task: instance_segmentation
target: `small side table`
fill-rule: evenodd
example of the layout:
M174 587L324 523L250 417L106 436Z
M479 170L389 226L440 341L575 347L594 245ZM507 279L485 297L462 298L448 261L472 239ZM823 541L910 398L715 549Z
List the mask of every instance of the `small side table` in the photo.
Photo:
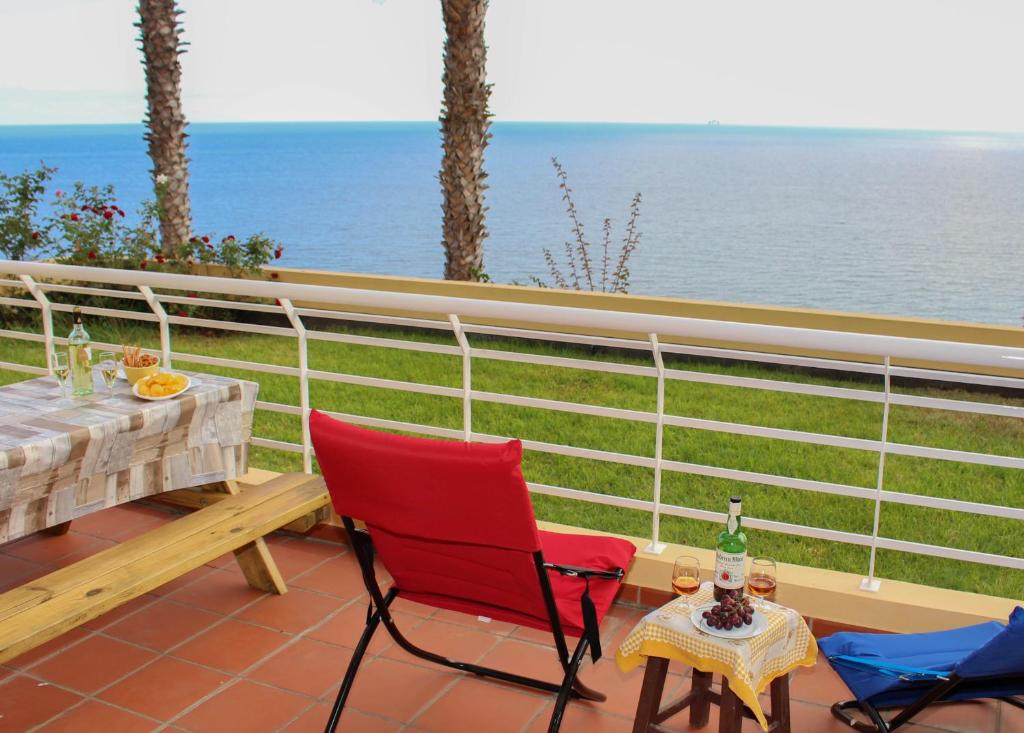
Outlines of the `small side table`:
M661 703L670 660L660 657L648 657L646 669L632 733L669 733L659 724L689 708L689 724L691 728L702 728L709 723L711 704L720 705L718 733L740 733L744 716L757 721L756 716L747 709L731 688L727 677L723 676L721 694L711 690L713 673L693 669L691 688L685 695L663 707ZM789 673L776 678L770 683L771 711L766 717L769 733L791 733L789 699Z
M712 600L713 590L709 582L690 598L678 598L647 614L622 642L616 656L620 669L627 673L645 661L647 665L633 733L661 733L661 722L689 708L691 727L702 727L708 723L711 703L720 707L720 733L739 733L744 715L756 720L765 733L789 733L789 673L798 667L815 665L818 647L802 617L791 609L768 602L760 609L767 619L767 628L755 637L744 639L731 639L705 633L691 621L692 610ZM693 668L691 690L680 699L661 706L669 661L683 662ZM759 693L771 688L771 716L761 709ZM722 676L722 692L718 693L710 689L714 673Z

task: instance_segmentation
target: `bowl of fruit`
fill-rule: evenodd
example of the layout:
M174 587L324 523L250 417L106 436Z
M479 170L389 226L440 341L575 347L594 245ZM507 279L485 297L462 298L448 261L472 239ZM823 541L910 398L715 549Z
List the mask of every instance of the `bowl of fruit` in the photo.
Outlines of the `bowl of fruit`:
M692 612L691 621L702 631L711 635L732 639L744 639L756 636L767 629L767 618L759 611L752 607L749 598L742 596L738 598L727 595L718 603L709 603L701 605Z
M133 386L141 379L157 374L159 370L159 357L152 354L143 353L140 347L128 346L123 346L123 357L121 361L121 365L128 383Z
M191 385L191 381L187 375L168 372L161 372L141 379L133 385L133 393L141 399L159 401L173 398L185 392Z

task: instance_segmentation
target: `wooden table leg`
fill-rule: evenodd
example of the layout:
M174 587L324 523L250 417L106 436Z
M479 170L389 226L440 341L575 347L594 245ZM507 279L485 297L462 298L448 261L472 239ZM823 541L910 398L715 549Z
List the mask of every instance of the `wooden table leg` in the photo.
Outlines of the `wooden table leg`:
M669 660L658 657L647 657L646 668L633 727L633 733L648 733L651 725L659 710L668 668Z
M64 535L69 531L71 524L71 520L43 529L42 532L48 535L59 536Z
M790 707L789 684L789 675L785 674L773 680L770 687L771 705L771 722L778 724L773 733L790 733Z
M250 586L256 589L280 595L287 593L287 587L263 538L259 538L254 541L235 550L234 554L245 577ZM209 485L229 494L234 495L240 493L236 481L224 481Z
M689 725L693 728L699 728L705 726L709 722L711 701L706 693L711 689L713 674L693 669L691 675L692 679L691 690L696 696L690 706Z
M719 733L741 733L744 705L731 689L727 679L723 676L721 695Z

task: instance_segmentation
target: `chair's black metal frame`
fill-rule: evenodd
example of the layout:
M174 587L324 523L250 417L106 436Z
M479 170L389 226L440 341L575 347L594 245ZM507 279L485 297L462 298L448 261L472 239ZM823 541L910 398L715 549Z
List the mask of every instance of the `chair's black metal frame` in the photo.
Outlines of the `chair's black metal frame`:
M359 564L365 585L370 597L366 625L353 653L326 726L325 733L334 733L355 679L359 666L376 629L382 623L396 643L407 652L423 659L479 676L484 676L557 694L547 733L559 732L566 705L571 698L602 702L606 699L605 695L589 688L578 679L579 668L588 650L596 662L601 654L599 633L594 615L587 612L586 605L589 600L589 581L590 577L622 581L624 569L608 571L546 563L540 550L532 554L557 653L564 672L562 682L558 684L465 662L455 661L415 646L400 633L389 610L390 605L400 593L394 586L384 594L377 581L373 562L374 549L368 532L356 528L351 517L341 516L342 520ZM580 577L587 585L583 598L586 627L578 645L570 656L548 575L549 569L567 576Z
M953 693L960 693L973 686L979 689L985 689L985 685L995 682L1016 685L1018 689L1024 686L1024 676L1007 676L964 679L951 672L948 677L941 679L930 688L923 688L923 695L909 706L879 707L868 701L851 700L834 704L831 708L832 715L862 733L891 733L911 720L915 716L930 705L947 702L946 698ZM987 696L954 701L947 701L949 705L974 699L997 699L1020 708L1024 709L1024 701L1015 696ZM902 708L900 712L887 722L882 716L881 710L896 709L896 707ZM854 719L849 711L859 709L870 719L870 723Z

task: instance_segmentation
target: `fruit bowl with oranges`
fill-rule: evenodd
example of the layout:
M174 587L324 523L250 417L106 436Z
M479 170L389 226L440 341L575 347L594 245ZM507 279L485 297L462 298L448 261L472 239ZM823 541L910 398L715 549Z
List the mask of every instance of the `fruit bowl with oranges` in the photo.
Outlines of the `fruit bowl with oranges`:
M141 399L150 400L165 400L173 398L185 392L192 385L189 377L183 374L168 372L162 372L140 379L132 388L134 394Z

